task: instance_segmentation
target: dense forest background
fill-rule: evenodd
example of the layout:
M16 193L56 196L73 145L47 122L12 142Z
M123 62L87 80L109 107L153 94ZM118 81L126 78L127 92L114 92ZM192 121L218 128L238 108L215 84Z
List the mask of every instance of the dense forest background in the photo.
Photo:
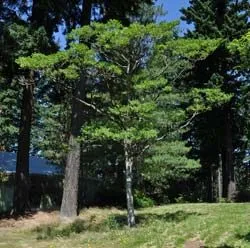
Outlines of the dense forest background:
M104 205L128 205L128 225L134 226L134 204L141 206L173 202L250 201L249 156L249 106L249 70L250 24L249 20L250 4L248 0L190 0L189 7L181 9L181 19L193 27L183 35L179 33L178 22L163 22L164 10L151 0L126 1L62 0L43 0L23 1L5 0L0 2L0 151L17 152L14 206L15 213L23 213L30 208L29 155L35 154L46 158L64 167L65 175L61 209L61 217L74 217L84 204L78 196L85 193L77 190L86 178L94 178L102 182L102 190L96 203ZM60 28L67 37L66 46L62 51L54 36Z

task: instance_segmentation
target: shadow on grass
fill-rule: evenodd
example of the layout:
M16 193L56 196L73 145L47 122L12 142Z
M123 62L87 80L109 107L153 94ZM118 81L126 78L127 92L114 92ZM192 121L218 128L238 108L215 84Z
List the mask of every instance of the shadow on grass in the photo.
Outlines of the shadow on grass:
M51 225L39 226L32 231L35 232L37 236L37 240L51 239L59 237L68 237L72 234L77 234L87 231L85 230L97 232L101 232L110 230L121 229L127 226L127 216L124 214L110 214L106 219L101 222L97 223L95 222L95 218L86 222L83 220L79 219L74 222L70 224L64 225L63 226L58 224ZM171 213L154 214L152 213L144 214L141 213L136 216L136 220L137 226L148 225L154 221L171 222L180 222L186 219L190 216L197 216L202 214L195 212L175 211L177 212Z
M227 245L224 245L220 246L215 247L217 248L235 248L232 246Z
M234 248L234 246L230 246L225 244L226 245L212 246L206 246L203 248Z
M239 239L242 239L248 242L250 242L250 232L249 232L245 234L238 234L235 236Z
M240 240L244 240L248 242L250 242L250 232L249 232L245 234L236 234L235 237ZM234 246L229 245L225 244L223 245L215 246L211 246L211 247L209 246L204 247L206 248L234 248Z
M61 226L58 224L54 224L41 226L37 227L34 229L33 230L37 235L37 240L51 239L61 237L68 237L72 234L78 234L83 232L87 230L88 226L86 224L83 220L78 219L72 223L62 226Z
M136 223L137 225L141 225L150 223L154 221L171 222L175 222L175 223L183 221L189 217L192 216L199 216L203 214L195 212L175 211L177 212L169 213L156 214L150 213L140 213L137 215L136 216ZM126 226L127 224L127 216L125 215L113 215L113 218L116 223L117 221L118 226L121 227Z
M247 242L250 242L250 232L243 234L239 234L239 233L234 236L235 238L239 240L243 240ZM205 246L205 248L234 248L235 246L224 244L223 245L215 246Z

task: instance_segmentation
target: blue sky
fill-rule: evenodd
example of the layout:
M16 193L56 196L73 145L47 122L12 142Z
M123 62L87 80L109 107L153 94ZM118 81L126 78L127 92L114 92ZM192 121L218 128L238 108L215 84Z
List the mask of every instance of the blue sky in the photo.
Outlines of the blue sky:
M180 13L179 10L183 7L187 7L189 5L189 1L187 0L157 0L156 4L163 5L164 9L168 11L167 19L169 20L173 20L180 17Z
M183 7L187 7L189 4L189 0L157 0L156 3L156 4L161 5L163 5L164 10L167 11L167 15L160 19L163 20L170 21L177 20L180 18L181 14L179 10ZM61 33L62 32L60 32L55 35L56 40L58 40L60 44L61 47L64 47L65 43L65 40ZM187 28L188 27L186 23L185 22L181 22L180 27L180 31L183 33Z
M159 5L163 5L164 10L168 12L167 13L166 17L164 17L164 20L170 21L174 20L178 20L180 18L181 14L179 10L184 7L187 7L189 4L189 0L158 0L155 2ZM188 26L185 22L181 22L180 28L182 29L180 30L186 30Z

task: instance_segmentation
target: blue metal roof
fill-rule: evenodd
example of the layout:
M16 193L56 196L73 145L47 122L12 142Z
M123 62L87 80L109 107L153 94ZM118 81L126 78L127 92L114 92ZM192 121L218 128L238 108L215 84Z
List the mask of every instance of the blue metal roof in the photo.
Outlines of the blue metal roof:
M35 156L30 156L29 163L30 161L29 170L30 174L40 174L45 175L62 174L62 168L58 166L53 164L49 161L45 159ZM0 170L1 170L7 173L15 173L16 171L16 153L8 152L0 152Z

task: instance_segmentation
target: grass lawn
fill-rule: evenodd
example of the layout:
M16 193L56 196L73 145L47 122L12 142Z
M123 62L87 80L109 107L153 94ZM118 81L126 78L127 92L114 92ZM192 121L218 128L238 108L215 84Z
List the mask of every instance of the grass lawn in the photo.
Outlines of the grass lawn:
M60 225L57 218L53 218L45 224L35 223L29 226L29 220L25 220L24 225L5 227L1 227L1 220L0 223L0 248L65 248L85 248L90 248L94 247L101 248L128 248L141 247L160 248L183 247L185 242L190 239L198 239L203 241L207 247L216 248L250 247L250 204L230 204L179 204L163 206L145 209L137 211L137 227L130 229L126 227L126 212L115 209L101 209L95 208L83 210L78 221L70 225Z

